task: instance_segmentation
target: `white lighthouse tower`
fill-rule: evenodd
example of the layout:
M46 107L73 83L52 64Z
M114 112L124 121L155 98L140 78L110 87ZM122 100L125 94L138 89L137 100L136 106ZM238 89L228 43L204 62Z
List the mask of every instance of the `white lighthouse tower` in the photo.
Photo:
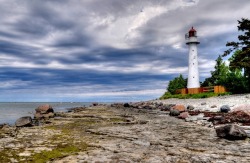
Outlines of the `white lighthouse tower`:
M186 35L186 43L189 47L189 60L188 77L188 81L187 88L198 88L200 87L199 78L198 61L197 49L197 45L200 43L197 38L197 34L196 30L192 27Z

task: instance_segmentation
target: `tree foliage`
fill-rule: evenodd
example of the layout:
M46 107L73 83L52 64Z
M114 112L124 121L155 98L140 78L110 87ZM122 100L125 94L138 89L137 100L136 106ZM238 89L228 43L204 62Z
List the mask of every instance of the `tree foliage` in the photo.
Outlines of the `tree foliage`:
M187 79L184 79L182 75L178 76L180 77L177 77L170 81L167 89L169 93L170 92L171 94L175 94L177 89L179 89L186 88L187 84Z
M249 86L250 84L250 20L248 19L243 18L240 20L238 20L238 32L239 30L242 34L241 33L238 37L238 42L227 42L226 46L229 46L230 48L224 52L223 56L226 56L234 52L234 53L231 58L229 67L231 68L229 69L243 69L244 73L244 75L247 79Z
M205 79L205 81L200 85L204 87L209 86L219 85L223 85L223 83L225 83L229 70L228 65L227 67L221 56L219 56L216 60L216 64L214 68L216 70L212 71L211 72L211 77Z

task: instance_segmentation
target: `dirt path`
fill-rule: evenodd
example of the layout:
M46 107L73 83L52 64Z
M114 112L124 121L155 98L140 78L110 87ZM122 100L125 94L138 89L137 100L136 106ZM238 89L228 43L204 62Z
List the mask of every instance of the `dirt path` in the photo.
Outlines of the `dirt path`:
M148 110L120 109L103 106L90 108L78 113L69 113L61 114L61 118L55 118L51 123L43 126L28 128L22 128L16 137L8 137L8 135L3 136L0 140L0 156L3 161L4 155L7 162L47 162L45 161L60 163L73 162L146 162L150 163L165 162L216 162L220 163L225 162L250 162L250 144L249 139L242 141L230 141L217 138L214 129L205 127L190 123L168 116L166 112L162 112L158 110Z

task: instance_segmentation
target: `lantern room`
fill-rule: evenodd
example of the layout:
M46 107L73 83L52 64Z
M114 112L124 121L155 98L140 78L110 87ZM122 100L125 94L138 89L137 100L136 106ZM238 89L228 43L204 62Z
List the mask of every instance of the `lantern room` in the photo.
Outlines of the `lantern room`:
M197 37L196 32L196 30L192 27L189 31L189 32L188 36L191 37Z
M186 42L186 44L190 44L194 43L195 44L199 44L199 42L197 36L197 32L193 27L189 30L188 34L187 32L185 36Z

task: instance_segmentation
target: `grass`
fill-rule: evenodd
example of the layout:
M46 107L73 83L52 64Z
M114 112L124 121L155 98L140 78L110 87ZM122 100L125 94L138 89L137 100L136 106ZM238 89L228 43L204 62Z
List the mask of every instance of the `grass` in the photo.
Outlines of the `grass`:
M204 98L215 97L220 96L229 95L232 94L228 92L226 93L222 93L218 94L211 92L206 93L194 94L173 94L173 95L168 92L164 92L166 93L160 97L161 100L166 99L172 98L185 99L197 99Z
M64 157L69 155L74 154L81 151L86 150L86 148L89 146L85 143L80 144L76 145L70 145L68 144L64 145L60 144L55 148L51 151L43 151L40 153L38 153L34 154L30 160L31 162L35 161L37 163L45 163L52 160Z

